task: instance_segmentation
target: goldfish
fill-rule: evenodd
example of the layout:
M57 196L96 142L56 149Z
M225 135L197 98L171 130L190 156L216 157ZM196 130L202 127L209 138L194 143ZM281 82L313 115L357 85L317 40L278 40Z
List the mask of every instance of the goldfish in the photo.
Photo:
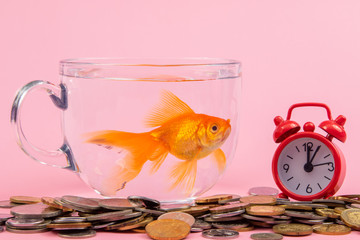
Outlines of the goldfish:
M226 158L224 153L220 148L230 134L231 130L230 119L224 119L208 115L195 113L188 105L171 92L164 90L161 94L160 103L154 107L145 120L145 125L150 128L155 128L148 132L136 133L113 130L107 130L90 133L90 137L85 142L109 147L116 147L126 150L126 153L121 161L112 170L111 174L104 182L104 189L103 194L108 195L113 195L118 191L124 188L127 183L135 178L140 173L143 166L147 161L151 162L150 174L154 174L159 169L169 153L181 161L177 161L169 173L169 178L171 183L170 190L179 187L189 193L191 192L194 186L196 178L198 160L210 156L215 165L220 173L224 171L226 164Z

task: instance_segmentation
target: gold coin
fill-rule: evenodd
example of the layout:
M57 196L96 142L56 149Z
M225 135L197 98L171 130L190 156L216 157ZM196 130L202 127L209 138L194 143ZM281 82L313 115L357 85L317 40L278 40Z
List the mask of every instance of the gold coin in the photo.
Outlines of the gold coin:
M287 210L297 210L312 211L313 208L310 206L299 204L290 204L288 205L285 204L281 205L278 206L285 208Z
M27 204L30 204L37 203L41 202L41 199L37 197L25 196L12 196L11 195L10 200L12 203Z
M195 203L200 204L214 203L218 203L221 200L233 199L233 195L229 194L218 194L216 195L204 197L200 197L195 199Z
M348 234L351 232L351 228L348 227L344 225L334 224L319 224L313 226L313 229L315 233L327 235L343 235Z
M199 216L204 214L208 212L209 211L209 207L207 206L194 206L187 209L179 210L179 212L182 212L190 214L193 216Z
M247 203L236 203L232 204L229 204L223 205L213 208L210 209L210 212L215 214L224 213L230 212L238 210L243 209L249 206L249 204Z
M56 202L54 198L50 197L42 197L41 200L42 203L50 206L51 207L58 209L60 209L67 212L69 211L73 211L74 210L70 208L60 204Z
M276 201L276 197L272 196L264 195L257 195L255 196L248 196L242 197L240 198L240 202L252 204L250 205L275 205Z
M340 214L335 212L335 210L334 209L326 208L319 208L321 209L316 209L315 211L318 215L327 217L331 218L336 219L340 217Z
M356 230L360 230L360 209L359 209L351 208L353 209L348 209L343 211L340 216L342 221L348 226Z
M335 213L341 214L342 210L343 211L347 209L343 207L338 207L334 208Z
M247 226L249 227L238 228L235 230L239 232L243 232L252 231L254 228L254 226L252 225Z
M246 208L246 212L251 215L258 216L272 216L281 215L285 213L285 208L277 206L259 205L254 205Z
M89 222L81 222L77 223L51 223L46 225L47 228L51 228L56 230L57 229L83 229L87 228L91 226L91 223Z
M276 233L283 234L281 235L298 236L303 236L312 234L313 230L311 226L303 224L299 224L292 223L288 224L280 224L273 226L273 231Z
M150 216L147 217L143 220L141 222L135 223L134 224L121 227L117 228L116 230L122 231L127 230L141 228L145 227L146 225L153 221L153 218Z
M191 226L186 223L180 220L174 219L162 219L160 220L156 220L148 224L145 229L149 237L153 239L160 240L179 240L185 238L190 232Z

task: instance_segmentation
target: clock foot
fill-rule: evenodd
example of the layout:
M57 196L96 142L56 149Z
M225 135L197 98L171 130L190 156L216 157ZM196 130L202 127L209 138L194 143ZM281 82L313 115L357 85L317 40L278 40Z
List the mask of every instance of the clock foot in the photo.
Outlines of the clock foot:
M277 198L281 198L288 199L289 197L283 193L279 193L277 196Z

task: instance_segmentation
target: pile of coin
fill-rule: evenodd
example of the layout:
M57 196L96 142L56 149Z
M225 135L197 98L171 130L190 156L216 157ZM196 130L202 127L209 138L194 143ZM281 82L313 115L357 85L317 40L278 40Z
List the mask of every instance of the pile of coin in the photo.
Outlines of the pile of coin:
M237 238L240 232L249 231L260 228L270 228L275 233L258 233L250 235L252 239L282 239L282 235L295 236L305 236L313 233L335 235L347 234L354 230L360 230L360 195L345 195L332 197L328 199L316 199L312 201L292 201L274 196L275 192L270 195L258 195L240 196L232 194L222 194L196 198L192 204L163 204L156 200L140 196L130 196L126 198L111 198L107 199L87 198L78 196L46 197L39 198L24 196L13 196L8 200L0 201L0 208L10 208L10 214L0 214L0 231L5 230L15 233L37 233L51 230L59 236L66 238L82 238L95 236L98 231L146 233L151 239L183 239L191 232L202 232L202 237L214 239L218 238L227 239Z

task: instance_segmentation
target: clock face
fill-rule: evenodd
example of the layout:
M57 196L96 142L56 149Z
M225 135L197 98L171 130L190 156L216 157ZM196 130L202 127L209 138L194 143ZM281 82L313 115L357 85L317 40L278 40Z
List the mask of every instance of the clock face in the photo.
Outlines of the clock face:
M299 195L306 196L317 194L325 189L329 184L333 178L335 169L334 156L328 147L322 142L316 139L307 137L303 137L294 140L285 146L279 156L278 161L277 169L280 181L289 191Z

